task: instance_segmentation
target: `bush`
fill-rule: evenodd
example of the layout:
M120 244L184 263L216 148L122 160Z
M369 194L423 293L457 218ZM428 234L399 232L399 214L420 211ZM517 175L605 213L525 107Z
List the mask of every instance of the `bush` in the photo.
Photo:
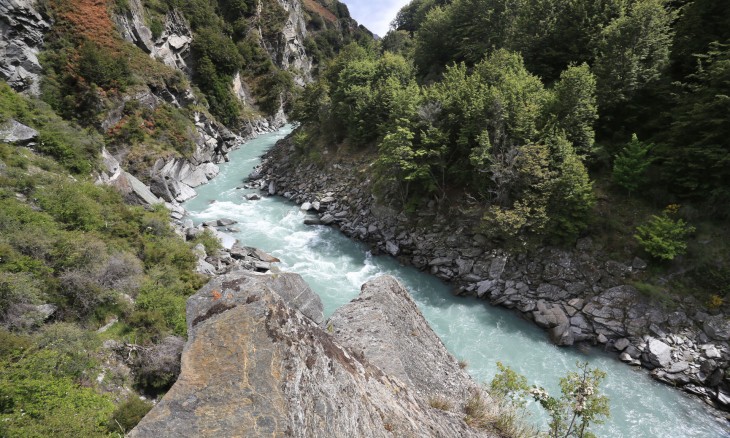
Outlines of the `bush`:
M150 402L143 400L136 396L132 395L126 401L119 405L112 415L109 424L109 430L113 432L120 432L125 434L133 429L146 414L151 410L153 406Z
M649 221L645 224L637 227L637 232L634 236L645 251L655 258L666 260L672 260L677 256L685 253L687 246L687 236L695 231L694 227L687 224L680 218L674 219L673 217L680 206L674 205L669 205L660 216L653 215Z
M193 246L199 243L203 244L204 247L207 254L211 255L222 248L221 240L217 238L211 230L206 229L201 233L197 234L190 242Z
M134 362L134 368L138 386L143 390L154 394L165 391L173 385L180 373L181 357L182 352L185 342L182 338L174 336L169 336L160 343L151 347L143 349Z

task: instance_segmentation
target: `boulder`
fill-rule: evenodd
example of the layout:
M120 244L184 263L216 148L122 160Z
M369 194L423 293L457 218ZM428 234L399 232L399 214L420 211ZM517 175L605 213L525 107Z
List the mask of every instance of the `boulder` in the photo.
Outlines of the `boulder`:
M247 436L348 437L435 436L486 437L492 434L466 426L459 406L453 412L432 408L419 389L441 385L444 389L457 388L457 395L470 384L467 375L463 384L456 376L461 371L453 358L446 369L427 358L448 358L448 353L425 322L415 306L400 294L383 302L407 313L390 312L388 307L364 307L368 301L357 300L348 311L350 316L367 318L371 312L392 315L399 321L412 322L391 328L376 318L369 318L383 333L394 332L390 342L380 344L396 354L384 359L405 362L407 367L418 367L424 374L403 372L401 376L412 377L407 385L398 377L388 375L377 363L380 355L365 353L342 343L350 338L340 329L340 338L329 334L342 326L324 329L283 300L275 275L248 274L214 280L188 301L188 340L183 351L181 373L175 384L129 434L130 438L176 436ZM393 290L383 290L383 295L394 295Z
M658 339L652 338L647 341L645 350L649 362L656 367L667 367L671 362L671 347Z
M461 369L457 361L445 348L438 336L433 332L406 289L393 276L381 276L364 284L358 297L336 311L326 325L331 327L336 341L348 347L378 367L386 374L397 378L413 391L431 396L447 397L457 402L463 402L473 388L474 383L465 371Z
M399 249L398 245L394 242L390 240L386 242L386 250L390 255L395 256L399 253Z
M703 325L703 329L707 336L715 340L727 341L730 340L730 323L727 318L721 315L711 316L706 318Z
M325 225L327 225L331 224L336 221L335 217L328 213L326 213L320 218L320 222Z
M19 122L13 119L11 119L0 125L0 142L21 145L27 145L35 143L38 137L38 132L34 129Z

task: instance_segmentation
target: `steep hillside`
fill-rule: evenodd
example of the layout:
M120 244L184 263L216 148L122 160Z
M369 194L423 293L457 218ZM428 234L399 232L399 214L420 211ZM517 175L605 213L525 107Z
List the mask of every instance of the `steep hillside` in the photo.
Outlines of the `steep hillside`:
M327 5L297 1L53 0L0 0L0 295L0 436L101 436L128 432L152 406L138 395L156 398L176 381L186 334L185 301L211 276L233 268L267 270L274 259L257 251L234 247L235 257L221 250L213 225L204 228L181 222L184 212L178 204L195 195L193 189L218 174L217 164L245 139L285 124L291 100L301 87L317 78L318 70L348 42L361 39L364 45L371 38L336 1Z

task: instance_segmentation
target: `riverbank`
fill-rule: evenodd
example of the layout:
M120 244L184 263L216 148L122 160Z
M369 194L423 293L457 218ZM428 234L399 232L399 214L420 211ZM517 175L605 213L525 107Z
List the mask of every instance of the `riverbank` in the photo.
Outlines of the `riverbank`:
M730 356L730 326L722 313L711 314L691 297L678 298L673 309L662 308L638 292L631 284L638 273L647 268L647 263L639 258L628 260L612 260L589 238L580 239L572 249L544 248L528 253L511 253L492 247L484 236L474 232L477 217L470 215L466 204L459 212L444 212L433 209L408 216L403 213L378 204L372 193L366 160L330 160L320 167L297 156L289 141L281 141L265 157L262 166L253 173L254 180L248 185L262 189L270 195L282 195L312 214L307 223L335 226L348 236L365 242L377 251L395 256L403 263L417 267L453 284L455 294L473 295L519 312L522 316L548 331L552 340L558 345L599 344L628 364L650 370L653 378L701 397L713 406L726 410L730 404L730 386L725 378Z

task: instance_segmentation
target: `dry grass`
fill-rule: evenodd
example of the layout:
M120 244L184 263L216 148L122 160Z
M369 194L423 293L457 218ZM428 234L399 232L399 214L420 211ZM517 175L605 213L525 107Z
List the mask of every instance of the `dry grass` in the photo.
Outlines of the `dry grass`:
M429 398L429 403L430 407L444 411L450 411L452 406L451 403L447 398L440 396L434 396Z
M524 411L515 407L507 400L501 400L487 395L480 390L474 390L464 405L464 410L465 416L464 421L471 427L497 433L499 436L507 438L525 438L538 436L537 430L526 421Z

